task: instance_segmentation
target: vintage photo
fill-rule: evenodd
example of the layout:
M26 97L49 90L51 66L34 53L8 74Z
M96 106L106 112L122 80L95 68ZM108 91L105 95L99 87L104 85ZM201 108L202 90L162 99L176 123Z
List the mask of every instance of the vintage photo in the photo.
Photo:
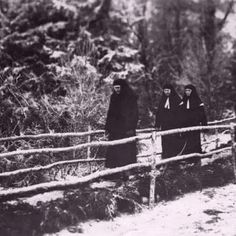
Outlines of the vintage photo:
M236 0L0 0L0 236L172 236L236 236L236 19Z

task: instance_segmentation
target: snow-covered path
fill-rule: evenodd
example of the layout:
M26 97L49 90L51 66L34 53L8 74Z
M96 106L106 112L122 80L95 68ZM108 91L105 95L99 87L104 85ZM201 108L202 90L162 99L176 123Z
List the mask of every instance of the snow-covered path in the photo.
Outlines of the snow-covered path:
M83 233L71 233L66 229L55 235L62 236L82 235L89 236L160 236L211 236L215 235L220 236L236 236L236 185L231 184L223 187L205 189L201 192L189 193L173 201L163 202L159 203L154 209L150 210L147 209L138 214L132 215L123 215L114 219L113 221L100 221L102 222L91 221L84 223L78 227L83 230Z

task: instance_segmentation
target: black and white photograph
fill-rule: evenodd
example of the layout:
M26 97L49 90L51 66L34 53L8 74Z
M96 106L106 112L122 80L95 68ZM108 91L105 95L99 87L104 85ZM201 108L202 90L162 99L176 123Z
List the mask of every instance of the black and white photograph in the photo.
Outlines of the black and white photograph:
M0 0L0 236L210 236L236 236L236 0Z

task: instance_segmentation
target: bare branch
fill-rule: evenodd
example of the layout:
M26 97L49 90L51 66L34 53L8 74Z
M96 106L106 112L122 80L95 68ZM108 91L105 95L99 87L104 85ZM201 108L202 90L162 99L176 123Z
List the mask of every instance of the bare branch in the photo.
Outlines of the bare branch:
M0 15L1 21L4 27L5 27L6 23L10 21L8 19L0 9Z
M233 0L231 0L228 5L227 9L224 16L218 24L218 30L221 30L225 24L229 14L230 14L233 8L235 1Z

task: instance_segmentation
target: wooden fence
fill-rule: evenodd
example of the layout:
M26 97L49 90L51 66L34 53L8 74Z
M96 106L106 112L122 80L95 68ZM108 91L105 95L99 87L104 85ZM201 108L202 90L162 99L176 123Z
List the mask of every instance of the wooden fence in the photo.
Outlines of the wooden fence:
M119 140L111 141L91 141L91 137L88 143L84 143L69 147L51 148L46 148L12 151L13 152L0 153L0 158L10 158L19 155L47 153L55 153L78 150L85 148L107 146L111 146L147 139L151 139L151 149L152 153L149 162L132 164L126 166L103 170L77 179L68 181L68 180L53 181L20 188L3 190L0 191L0 201L6 201L35 194L47 192L55 190L64 190L70 188L75 188L103 177L113 174L122 172L133 169L146 168L150 175L150 195L149 202L150 206L154 206L155 192L155 181L158 174L157 167L160 166L178 161L184 161L194 157L199 158L205 158L217 153L224 152L231 152L232 154L233 165L235 180L236 182L236 167L235 160L236 156L235 133L235 128L236 124L234 123L222 125L214 125L217 123L227 122L235 119L235 117L230 119L215 122L211 122L212 125L204 126L198 126L157 132L155 129L148 129L138 130L139 135ZM155 150L155 141L157 136L161 136L192 131L214 130L225 129L230 130L231 138L231 147L227 147L203 154L195 153L174 157L168 159L157 161ZM61 167L65 165L74 164L84 162L100 162L105 160L103 159L77 159L72 160L56 162L46 166L39 166L0 173L0 179L9 177L21 174L32 173L44 170L48 170L56 166ZM90 135L103 133L104 131L99 130L97 131L91 131L80 133L67 133L49 134L29 135L13 137L1 138L0 142L7 141L12 141L22 139L34 139L58 137L73 137L90 136ZM150 132L152 133L142 134L145 132Z

